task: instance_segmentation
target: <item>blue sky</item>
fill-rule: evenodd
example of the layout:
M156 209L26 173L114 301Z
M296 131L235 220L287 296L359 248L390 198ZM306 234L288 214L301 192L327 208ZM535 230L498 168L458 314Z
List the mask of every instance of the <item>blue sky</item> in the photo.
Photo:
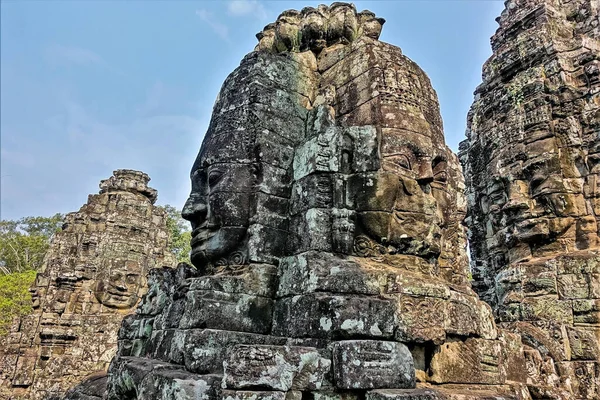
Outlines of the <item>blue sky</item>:
M284 10L322 3L313 1L107 1L5 1L1 3L0 115L1 143L0 219L14 219L30 215L48 215L78 210L87 200L87 194L97 193L99 181L110 176L115 168L141 169L152 177L151 185L159 191L159 204L169 204L181 208L189 191L189 172L208 124L213 103L224 79L256 45L255 34ZM464 135L467 111L473 99L473 91L481 81L481 66L491 53L489 39L497 27L495 19L503 9L503 1L407 0L403 1L355 1L358 10L369 9L387 20L380 40L397 45L423 68L430 77L440 99L447 142L455 152Z

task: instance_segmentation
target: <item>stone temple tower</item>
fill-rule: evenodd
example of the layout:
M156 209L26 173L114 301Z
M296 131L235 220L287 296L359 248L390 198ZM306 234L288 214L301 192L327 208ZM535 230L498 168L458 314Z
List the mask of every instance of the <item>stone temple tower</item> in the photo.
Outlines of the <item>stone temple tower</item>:
M492 305L498 325L522 336L527 356L528 384L539 386L531 393L536 398L596 399L600 397L600 216L599 156L600 144L600 2L596 0L510 0L498 21L500 26L492 40L493 55L483 67L483 84L477 89L475 101L469 115L468 138L461 146L461 158L465 171L470 212L467 221L470 232L474 286L482 298Z
M151 268L174 265L175 260L168 248L169 239L164 211L154 206L157 196L157 191L147 186L150 179L146 173L130 170L118 170L110 178L100 182L100 194L90 195L87 203L77 212L67 214L61 231L54 236L32 290L34 312L16 323L0 348L0 397L11 399L41 399L58 398L72 386L80 382L89 374L105 371L117 348L117 332L124 316L133 312L141 297L147 290L146 275Z

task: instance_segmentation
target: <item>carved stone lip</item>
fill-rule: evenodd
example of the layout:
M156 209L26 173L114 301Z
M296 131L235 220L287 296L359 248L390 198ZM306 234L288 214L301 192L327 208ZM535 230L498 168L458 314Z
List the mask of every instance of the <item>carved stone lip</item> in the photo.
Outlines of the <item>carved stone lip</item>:
M118 297L128 297L131 295L127 292L110 290L108 290L105 292L111 295L111 296Z
M200 245L211 238L216 234L218 230L210 230L206 227L200 227L202 228L197 228L192 234L191 244L192 248L193 248Z

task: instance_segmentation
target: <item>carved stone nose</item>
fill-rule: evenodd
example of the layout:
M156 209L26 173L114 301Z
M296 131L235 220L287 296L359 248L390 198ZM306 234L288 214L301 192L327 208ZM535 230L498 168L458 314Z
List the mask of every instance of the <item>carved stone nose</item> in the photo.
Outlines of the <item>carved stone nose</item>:
M529 208L529 206L525 199L521 198L512 198L504 205L503 210L508 211L517 211L527 209Z
M194 196L190 196L186 202L183 208L182 213L182 217L187 220L191 222L201 223L205 220L208 208L204 200Z

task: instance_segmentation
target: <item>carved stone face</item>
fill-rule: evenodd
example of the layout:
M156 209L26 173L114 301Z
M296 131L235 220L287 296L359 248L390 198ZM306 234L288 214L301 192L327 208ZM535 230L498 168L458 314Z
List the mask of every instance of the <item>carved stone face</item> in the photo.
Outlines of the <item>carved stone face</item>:
M142 284L142 278L138 271L142 269L131 264L136 261L126 261L120 266L111 266L108 271L100 273L93 288L94 293L98 301L107 307L119 309L127 309L135 306L139 298L138 293Z
M292 50L297 50L300 46L300 13L292 9L281 14L277 20L275 26L275 30L277 41L277 47L279 51Z
M387 132L392 138L383 138L385 152L382 161L382 170L374 175L367 176L361 183L364 196L358 196L365 200L357 202L358 213L357 219L360 230L372 239L384 245L391 245L398 253L429 257L436 257L440 254L443 216L432 189L432 182L443 185L447 179L444 161L433 161L433 147L431 141L423 136L406 132ZM394 151L391 145L385 148L385 142L395 141Z
M302 10L302 17L301 25L302 41L312 50L317 51L325 47L326 43L324 39L327 25L327 18L320 10L310 7L308 7Z
M551 136L522 145L521 151L524 157L518 157L506 167L491 173L497 178L488 185L487 195L481 198L481 206L485 214L489 212L488 225L488 235L496 236L497 246L517 246L521 244L543 244L557 240L573 227L578 218L587 214L583 190L583 180L581 172L576 166L581 157L577 150L568 148L559 148L557 137Z
M350 42L356 38L358 27L358 21L355 8L351 5L347 3L333 3L330 8L330 15L328 23L328 42L331 44L343 41Z
M181 215L192 223L191 260L197 266L202 266L208 263L217 263L221 260L230 256L237 251L244 251L248 226L250 217L251 193L254 187L256 167L251 164L239 164L215 163L192 171L192 190Z

